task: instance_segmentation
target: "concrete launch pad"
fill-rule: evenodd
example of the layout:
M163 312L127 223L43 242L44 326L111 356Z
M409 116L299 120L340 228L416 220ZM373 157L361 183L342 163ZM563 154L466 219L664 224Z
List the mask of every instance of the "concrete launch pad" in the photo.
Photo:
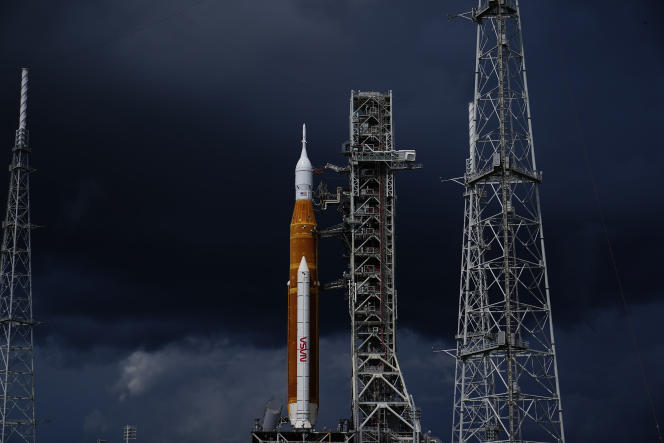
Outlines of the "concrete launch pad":
M353 443L355 432L331 431L318 432L314 431L310 432L292 431L283 432L277 431L253 431L251 435L251 443L291 443L303 442L340 443Z

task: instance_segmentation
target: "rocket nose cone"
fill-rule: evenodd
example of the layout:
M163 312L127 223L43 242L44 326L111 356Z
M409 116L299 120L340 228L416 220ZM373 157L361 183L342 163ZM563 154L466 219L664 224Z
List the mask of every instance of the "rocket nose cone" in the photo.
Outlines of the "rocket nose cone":
M298 161L296 166L296 170L308 170L313 168L307 154L306 145L306 126L307 125L303 124L302 131L302 144L301 155Z
M298 271L304 271L308 272L309 270L305 257L303 255L299 266Z

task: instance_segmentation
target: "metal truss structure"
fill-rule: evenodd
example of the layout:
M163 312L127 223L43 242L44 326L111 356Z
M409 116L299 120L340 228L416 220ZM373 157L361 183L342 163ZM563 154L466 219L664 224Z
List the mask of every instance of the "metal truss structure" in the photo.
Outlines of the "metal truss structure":
M35 443L36 436L33 339L33 329L31 259L31 231L33 227L30 220L29 177L31 172L29 157L30 151L26 124L27 116L28 70L24 68L22 72L19 127L16 133L15 144L12 150L12 159L9 167L10 175L6 215L3 225L3 235L0 256L0 324L3 334L0 338L0 392L1 396L0 413L1 426L0 443L17 442Z
M251 434L251 443L300 443L304 442L315 443L355 443L354 432L334 431L324 431L322 432L310 431L311 432L293 431L286 432L282 431L264 431L254 430Z
M397 293L395 289L395 197L394 174L397 170L417 168L414 150L394 150L392 118L392 93L362 92L351 91L350 104L350 141L343 150L349 161L348 167L342 169L328 164L327 168L349 174L350 187L343 197L337 189L337 197L322 203L340 203L344 219L343 224L327 231L344 239L350 261L344 284L349 289L349 310L351 319L352 411L352 423L358 443L379 442L419 442L421 434L419 412L407 390L396 354Z
M452 442L565 442L563 423L539 197L541 174L536 168L518 2L511 0L479 0L478 8L461 15L477 23L477 39L474 101L469 104L469 126L470 152L464 177L465 193L465 209L460 286Z

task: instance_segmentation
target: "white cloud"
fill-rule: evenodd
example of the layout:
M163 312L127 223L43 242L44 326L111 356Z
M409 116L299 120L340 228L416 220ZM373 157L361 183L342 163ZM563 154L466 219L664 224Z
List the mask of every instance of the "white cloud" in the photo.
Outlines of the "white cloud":
M165 360L164 355L152 355L140 350L132 353L126 360L121 363L121 376L115 386L115 390L119 393L119 399L123 400L129 396L135 396L143 393L157 381L159 376L163 374L166 368L164 366Z

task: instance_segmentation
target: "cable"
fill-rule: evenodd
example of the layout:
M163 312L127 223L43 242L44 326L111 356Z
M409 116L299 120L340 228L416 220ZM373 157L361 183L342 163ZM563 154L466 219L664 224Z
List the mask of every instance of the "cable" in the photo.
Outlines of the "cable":
M623 285L606 222L599 195L598 189L589 154L588 144L580 123L581 119L578 111L582 107L572 106L574 110L574 120L583 152L586 165L586 169L591 182L596 207L600 220L605 240L607 244L610 259L623 309L627 320L628 329L631 337L632 345L640 369L642 381L646 392L653 420L660 443L664 443L664 439L662 435L650 386L640 350L631 314L624 291ZM571 82L568 67L559 51L560 62L559 66L562 66L570 97L574 97L570 88ZM559 21L557 30L561 29Z
M618 292L620 296L627 321L628 328L631 338L633 349L636 355L640 370L643 383L649 402L653 420L655 425L660 443L664 442L657 416L656 410L641 353L639 348L631 314L624 292L623 285L611 242L600 201L596 182L590 166L590 161L587 148L585 144L585 138L581 136L585 160L589 175L592 183L593 193L603 232L607 244L610 260L618 288ZM578 119L576 120L580 135L581 135Z

